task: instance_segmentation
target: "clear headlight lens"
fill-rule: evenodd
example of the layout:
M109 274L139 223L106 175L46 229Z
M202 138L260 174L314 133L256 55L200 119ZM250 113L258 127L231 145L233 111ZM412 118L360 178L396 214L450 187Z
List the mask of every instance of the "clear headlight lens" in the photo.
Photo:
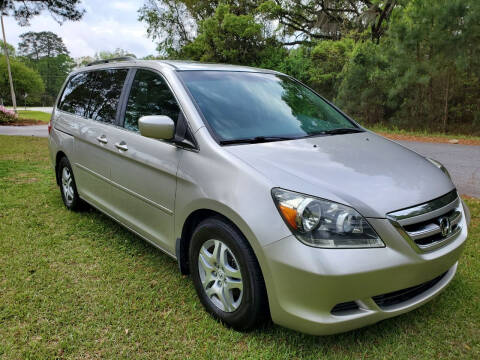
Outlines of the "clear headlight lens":
M384 244L376 233L366 220L353 208L337 203L278 188L272 189L272 196L282 217L297 238L304 243L311 246L325 248L369 248L384 247Z

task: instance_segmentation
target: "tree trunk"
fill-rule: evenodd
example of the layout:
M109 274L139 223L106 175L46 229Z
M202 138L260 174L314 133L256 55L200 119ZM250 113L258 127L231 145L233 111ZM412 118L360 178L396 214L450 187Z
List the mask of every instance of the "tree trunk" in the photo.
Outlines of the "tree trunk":
M447 77L445 91L445 99L444 108L443 127L443 132L445 133L446 131L448 115L448 104L449 88L450 78L450 74L447 74Z

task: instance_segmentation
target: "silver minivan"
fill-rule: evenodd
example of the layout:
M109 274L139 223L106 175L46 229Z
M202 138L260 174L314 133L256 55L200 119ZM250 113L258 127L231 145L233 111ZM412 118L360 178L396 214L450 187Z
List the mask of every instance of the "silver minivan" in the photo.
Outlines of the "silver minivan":
M347 331L407 312L429 301L447 286L454 276L466 239L470 212L459 196L446 169L436 161L422 156L365 129L312 90L291 77L274 71L236 66L170 61L142 61L123 59L93 64L71 73L58 98L49 127L49 149L63 201L68 209L75 210L90 204L177 260L180 271L191 276L201 302L211 315L237 330L249 330L269 321L310 334L329 334Z

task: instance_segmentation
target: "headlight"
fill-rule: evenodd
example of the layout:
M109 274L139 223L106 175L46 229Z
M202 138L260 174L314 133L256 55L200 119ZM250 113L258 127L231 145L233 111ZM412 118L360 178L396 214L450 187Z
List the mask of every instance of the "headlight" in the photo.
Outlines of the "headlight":
M447 175L450 180L452 180L450 175L448 171L444 165L437 161L428 157L426 157L426 159L438 168Z
M353 208L337 203L278 188L272 189L272 195L278 209L282 217L295 236L306 245L323 248L369 248L384 247L384 244L369 223Z

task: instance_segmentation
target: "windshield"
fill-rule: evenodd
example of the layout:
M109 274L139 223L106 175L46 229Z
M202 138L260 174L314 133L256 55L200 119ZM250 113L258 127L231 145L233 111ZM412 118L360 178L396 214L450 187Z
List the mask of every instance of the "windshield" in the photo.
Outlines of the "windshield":
M200 109L209 126L214 132L221 142L226 143L244 139L279 139L298 138L327 133L336 134L360 131L358 127L320 97L306 87L284 75L248 72L210 71L184 71L179 73ZM344 130L339 132L330 131L337 129Z

